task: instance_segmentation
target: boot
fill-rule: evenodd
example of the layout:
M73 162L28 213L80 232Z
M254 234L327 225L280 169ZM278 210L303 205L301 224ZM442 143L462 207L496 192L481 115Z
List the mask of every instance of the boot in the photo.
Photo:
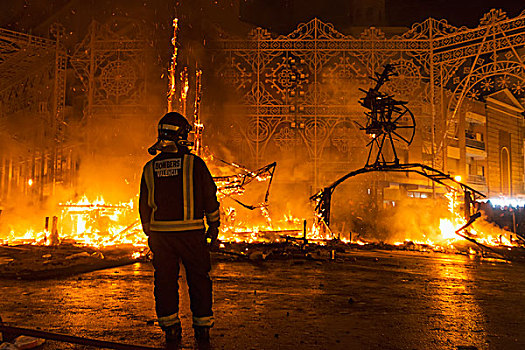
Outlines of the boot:
M210 338L209 334L210 328L211 327L195 326L194 327L194 335L197 341L202 342L209 342Z
M166 343L171 343L180 341L182 337L182 328L180 324L181 323L168 327L164 328Z

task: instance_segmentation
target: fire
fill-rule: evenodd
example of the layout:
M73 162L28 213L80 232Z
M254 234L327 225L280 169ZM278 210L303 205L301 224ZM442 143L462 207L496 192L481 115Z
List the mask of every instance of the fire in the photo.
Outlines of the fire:
M450 191L445 194L445 196L448 200L448 210L452 219L444 218L440 219L440 223L439 227L441 235L440 240L450 241L451 240L456 240L460 238L456 233L457 230L463 226L466 222L464 218L459 214L459 203L457 199L457 192Z
M46 238L49 232L42 230L40 231L32 229L29 229L22 234L23 235L18 235L15 230L11 230L8 236L4 240L0 240L1 245L14 244L37 244L46 245Z
M102 197L98 198L93 201L89 201L85 195L79 202L68 202L58 205L62 208L61 217L62 229L61 238L71 240L76 243L96 247L103 247L127 244L142 248L146 245L145 238L140 229L134 208L133 201L115 204L106 203Z
M203 156L202 141L202 136L204 129L204 125L200 119L200 106L202 91L202 81L201 83L202 75L202 70L196 70L195 83L195 90L194 113L194 149L195 153L199 156Z
M444 240L457 239L458 237L456 233L455 234L456 228L454 224L451 220L447 219L440 219L440 223L439 227L441 234L441 236Z
M186 115L186 102L188 94L189 89L188 68L189 67L184 67L180 74L181 83L182 87L180 96L182 113L184 115Z
M253 218L253 222L246 222L238 218L236 209L232 207L227 207L223 212L224 219L219 236L219 240L227 242L243 242L247 243L262 242L278 242L284 239L286 235L295 236L303 232L302 219L294 218L290 215L284 215L279 219L272 219L267 207L260 207L256 213L259 213L258 218ZM255 222L260 220L264 222Z
M174 18L173 23L173 28L174 28L172 40L173 50L172 58L170 66L168 73L169 84L168 99L168 111L175 111L174 103L174 99L176 92L176 71L177 61L178 49L176 45L177 41L178 22L178 18Z
M450 214L450 218L441 218L439 226L440 235L439 240L441 245L444 243L449 246L457 242L465 241L467 239L457 234L459 233L467 236L479 243L490 246L516 246L516 243L511 241L506 235L510 233L500 230L500 235L494 236L480 228L480 223L476 222L465 232L458 232L466 223L466 221L459 213L461 212L460 203L455 192L448 192L445 196L448 200L448 209Z
M47 245L53 244L52 237L55 233L59 243L70 243L97 248L127 245L140 249L146 247L146 238L141 229L134 208L133 201L112 204L108 203L101 197L91 201L84 195L78 202L69 201L58 205L59 214L52 220L57 222L56 226L52 225L41 230L29 229L22 234L17 234L13 229L3 244L24 244ZM136 251L134 255L141 254Z
M85 195L79 200L58 204L57 227L50 226L46 229L38 230L30 229L18 235L13 230L2 244L31 244L48 245L52 244L52 236L55 229L59 243L69 243L97 248L101 248L126 245L135 249L131 256L136 260L147 245L146 237L141 229L133 200L119 203L108 203L101 197L91 200ZM301 243L303 239L322 245L327 241L339 237L323 221L312 217L306 219L293 216L291 212L273 215L268 205L261 204L252 211L241 213L250 215L245 219L241 219L236 208L224 205L223 200L219 239L223 242L251 243L262 242L280 242L291 239ZM455 233L467 222L460 214L462 207L457 195L453 192L446 194L449 216L439 219L438 236L428 237L422 239L395 243L396 246L402 246L408 243L426 247L438 251L449 251L461 243L466 243L466 239ZM492 235L484 232L474 224L461 234L487 246L515 246L517 242L513 242L504 234ZM370 243L360 239L351 240L342 238L340 242L357 244L362 246ZM243 194L242 187L235 187L230 183L229 193ZM257 181L268 180L268 176L252 173ZM223 183L223 190L228 190L228 183ZM220 191L219 196L226 197Z

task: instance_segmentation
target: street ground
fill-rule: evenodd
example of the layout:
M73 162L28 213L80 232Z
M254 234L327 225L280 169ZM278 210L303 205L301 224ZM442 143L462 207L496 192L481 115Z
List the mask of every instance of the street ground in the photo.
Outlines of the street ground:
M345 252L343 259L321 261L299 260L266 261L261 263L216 261L213 265L215 326L212 330L211 348L216 349L515 349L525 349L525 264L482 260L461 255L399 251L356 251ZM155 322L151 263L138 263L133 265L92 272L67 278L41 281L0 280L0 316L10 325L133 344L163 347L163 335ZM195 349L187 289L182 287L181 314L183 329L182 349ZM48 341L42 349L91 349L87 347Z

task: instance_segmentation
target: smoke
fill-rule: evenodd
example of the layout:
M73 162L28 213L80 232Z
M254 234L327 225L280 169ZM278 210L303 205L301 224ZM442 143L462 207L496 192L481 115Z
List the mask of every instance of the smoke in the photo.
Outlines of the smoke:
M392 243L408 240L420 242L426 242L429 240L433 242L441 240L440 219L451 218L451 214L448 210L447 201L441 198L433 199L427 199L408 198L397 201L395 207L389 206L384 209L384 213L379 224L384 234L384 241Z
M209 38L223 33L217 33L214 21L233 28L237 22L223 20L235 17L235 11L210 2L199 1L197 5L187 1L180 6L179 67L188 66L190 87L186 113L190 120L193 109L195 69L203 69L203 83L201 117L205 125L204 144L215 159L207 162L214 176L225 176L239 173L238 169L222 164L219 159L244 165L253 170L275 161L277 166L270 190L268 211L273 221L288 220L285 216L313 221L313 204L309 197L350 171L363 167L366 161L366 144L369 140L353 121L364 123L365 118L357 100L363 96L359 89L370 85L365 72L358 69L349 75L335 78L327 72L319 72L320 81L316 85L304 82L305 96L288 102L298 108L305 105L317 88L328 101L339 101L338 107L347 111L345 116L318 116L320 135L312 133L312 115L301 112L266 116L264 125L254 125L249 110L238 106L257 98L272 98L272 96L258 96L252 91L242 96L221 68L225 62L206 48ZM154 41L157 45L157 62L147 61L148 94L141 103L150 107L140 112L104 112L89 120L83 119L87 91L80 90L80 107L72 104L73 114L67 121L69 178L42 189L43 202L27 193L35 189L24 189L21 196L12 196L9 202L4 203L0 221L0 234L29 227L41 228L45 217L60 213L59 203L78 200L85 195L92 201L102 196L107 202L118 203L137 199L142 165L151 158L146 151L156 138L156 124L165 108L166 81L159 79L171 56L171 25L173 6L166 3L153 9L145 2L130 8L129 2L118 1L118 18L127 16L126 11L148 23L155 19ZM445 202L431 200L399 199L394 206L384 204L379 194L388 178L377 179L374 175L362 175L355 179L350 179L336 189L332 203L332 229L345 237L352 235L372 240L390 241L431 238L438 234L439 218L448 216ZM260 209L248 210L233 199L255 206L264 202L269 180L249 184L242 196L222 197L222 207L235 209L236 221L254 225L268 223L268 218ZM19 144L3 135L0 141L2 149L19 149ZM304 63L304 71L312 77L312 67ZM104 7L103 15L114 16L114 12ZM33 124L34 117L24 119L24 124ZM247 25L239 26L238 30L246 30ZM83 35L75 33L79 41ZM317 148L312 146L316 137ZM126 32L126 25L119 30ZM257 128L261 134L253 134Z

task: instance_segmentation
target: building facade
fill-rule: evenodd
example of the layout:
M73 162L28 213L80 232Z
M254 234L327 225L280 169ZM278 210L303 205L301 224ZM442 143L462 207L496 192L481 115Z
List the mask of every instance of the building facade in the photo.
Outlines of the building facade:
M453 27L445 21L431 19L415 24L404 34L389 36L375 27L367 29L358 37L342 34L331 25L316 19L301 25L289 35L274 36L263 29L254 29L248 38L223 37L215 43L216 61L221 63L218 75L234 93L230 99L233 118L231 139L236 141L236 154L242 163L255 166L277 160L292 171L289 179L304 179L311 189L318 189L330 183L342 175L365 165L367 139L359 127L366 119L358 100L364 96L360 89L368 89L372 82L367 78L381 71L386 63L394 64L399 75L386 84L386 91L405 101L416 117L416 134L410 147L399 142L398 156L402 162L419 162L454 175L460 175L465 182L491 195L507 194L515 196L523 194L523 151L520 101L524 98L525 74L523 62L525 39L525 13L510 19L501 10L492 10L481 19L478 27L472 29ZM427 179L381 175L379 181L390 194L402 186L402 192L420 195L436 191ZM501 174L498 169L503 165L509 169ZM511 104L505 97L513 96ZM500 130L502 123L509 127Z

